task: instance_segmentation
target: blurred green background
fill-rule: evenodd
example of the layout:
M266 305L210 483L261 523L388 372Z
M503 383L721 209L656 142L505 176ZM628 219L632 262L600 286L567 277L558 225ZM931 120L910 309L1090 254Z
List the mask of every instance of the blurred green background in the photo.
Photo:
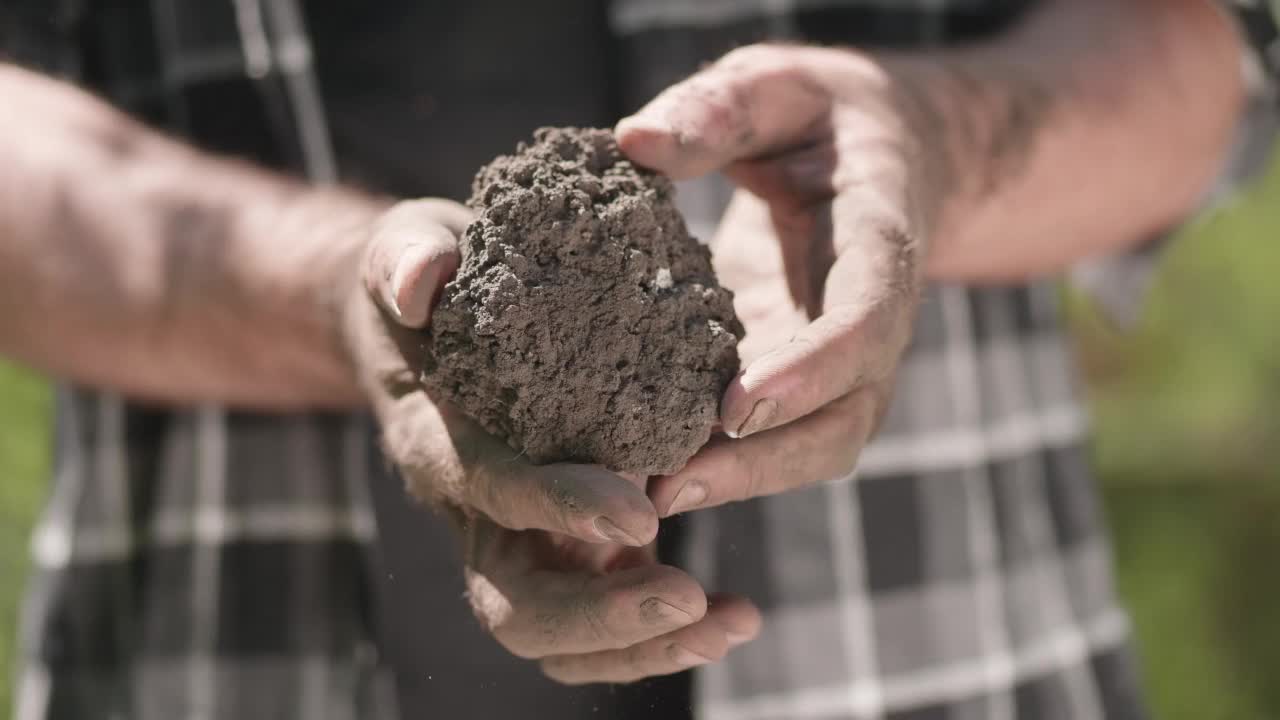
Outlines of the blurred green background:
M1114 331L1080 299L1069 303L1079 354L1088 376L1099 429L1096 450L1116 540L1121 589L1134 613L1146 679L1159 717L1177 720L1257 720L1280 718L1280 321L1280 162L1273 172L1243 199L1188 230L1165 257L1139 328L1122 334ZM27 536L43 495L49 464L50 392L36 376L0 364L0 716L8 712L17 609L26 570Z

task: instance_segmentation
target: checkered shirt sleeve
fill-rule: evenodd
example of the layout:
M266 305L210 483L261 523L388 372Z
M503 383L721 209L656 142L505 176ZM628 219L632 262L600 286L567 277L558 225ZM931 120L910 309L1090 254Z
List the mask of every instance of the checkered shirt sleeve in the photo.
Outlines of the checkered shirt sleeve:
M367 418L325 414L262 416L210 407L194 410L149 407L88 389L60 388L57 394L56 458L51 494L33 538L33 568L21 628L21 668L15 679L15 720L330 718L337 720L388 720L396 716L392 682L375 645L372 548L375 527L367 491L368 475L382 465ZM136 115L207 145L215 134L219 103L236 102L239 146L222 148L281 165L291 155L276 152L267 103L281 101L295 124L284 134L313 142L298 149L299 169L320 182L333 179L332 160L324 146L324 122L308 99L314 96L308 48L296 2L163 1L91 4L57 1L6 4L10 56L60 76L100 78L93 88ZM80 27L105 30L93 68L74 52Z

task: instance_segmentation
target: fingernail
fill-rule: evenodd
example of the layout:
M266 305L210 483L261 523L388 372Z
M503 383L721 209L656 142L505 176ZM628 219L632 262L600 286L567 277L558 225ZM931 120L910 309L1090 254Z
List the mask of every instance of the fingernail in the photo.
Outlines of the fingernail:
M745 643L751 640L753 636L748 634L744 634L731 632L726 632L726 638L731 646L737 646Z
M632 546L644 545L608 518L602 516L595 519L594 526L598 534L605 540Z
M711 662L710 658L703 656L679 645L674 644L668 647L668 652L673 661L682 666L689 667L706 664Z
M424 264L427 260L427 248L412 247L407 249L399 260L393 272L390 283L392 307L397 317L406 322L415 324L420 320L416 316L423 314L423 308L411 307L417 303L410 302L409 311L413 313L416 317L405 317L404 300L416 300L416 298L404 298L403 293L411 275L417 274L419 286L425 278Z
M705 484L698 480L692 479L684 484L676 495L667 511L667 516L673 515L691 510L700 506L708 498L708 490Z
M658 622L688 624L694 621L693 616L687 612L658 598L649 598L640 605L641 618L650 623Z
M777 412L779 405L775 399L765 398L756 402L746 420L740 425L735 434L731 434L731 437L744 438L750 435L768 428Z

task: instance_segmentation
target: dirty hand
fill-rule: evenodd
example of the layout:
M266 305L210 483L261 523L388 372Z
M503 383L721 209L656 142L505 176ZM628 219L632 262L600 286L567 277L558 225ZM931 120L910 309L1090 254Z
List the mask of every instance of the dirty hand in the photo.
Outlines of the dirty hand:
M929 156L928 131L912 118L907 96L882 64L847 50L760 45L737 49L700 73L668 89L616 128L620 146L637 163L683 179L721 170L741 187L713 248L721 280L737 294L736 304L748 333L743 345L744 367L721 399L721 421L729 438L712 441L679 473L652 481L648 492L663 516L823 482L848 475L887 405L897 364L910 337L919 292L926 240L939 184Z
M411 494L447 512L463 536L469 597L480 621L508 650L521 657L540 658L548 675L565 683L622 682L673 672L721 658L731 645L751 639L759 628L758 612L745 601L729 597L709 599L696 581L678 569L657 564L651 546L657 532L658 515L638 482L593 466L562 464L534 466L445 403L432 401L417 379L423 360L422 333L439 292L458 267L457 238L471 218L465 207L443 200L420 200L397 204L374 226L361 269L364 285L352 292L344 314L347 346L383 431L386 450L401 471Z

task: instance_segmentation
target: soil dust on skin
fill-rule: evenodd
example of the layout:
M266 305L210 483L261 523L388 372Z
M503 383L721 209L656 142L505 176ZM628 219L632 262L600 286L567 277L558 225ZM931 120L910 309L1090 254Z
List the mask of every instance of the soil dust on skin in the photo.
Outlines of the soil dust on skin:
M673 202L673 184L662 176L636 167L622 156L610 130L543 127L513 155L499 157L478 172L469 204L478 216L463 235L460 272L446 285L427 332L424 382L431 396L448 401L535 463L564 461L597 464L618 471L649 475L675 472L710 438L722 392L738 369L737 342L744 332L732 308L732 293L716 283L707 249L690 236Z

